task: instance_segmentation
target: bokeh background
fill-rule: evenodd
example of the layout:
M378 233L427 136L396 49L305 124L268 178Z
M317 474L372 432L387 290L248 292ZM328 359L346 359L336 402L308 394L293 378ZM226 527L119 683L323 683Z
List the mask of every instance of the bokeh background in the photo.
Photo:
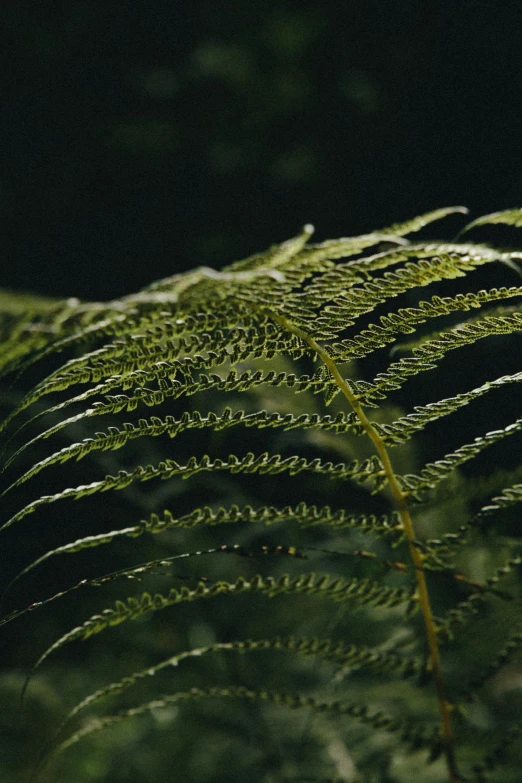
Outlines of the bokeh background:
M465 203L475 216L522 203L522 71L520 53L522 6L515 2L384 2L378 0L222 2L211 0L135 0L128 4L99 0L62 2L7 2L2 4L2 93L0 197L0 285L102 300L133 291L153 280L200 264L218 267L295 234L304 222L314 222L319 239L368 231L439 206Z

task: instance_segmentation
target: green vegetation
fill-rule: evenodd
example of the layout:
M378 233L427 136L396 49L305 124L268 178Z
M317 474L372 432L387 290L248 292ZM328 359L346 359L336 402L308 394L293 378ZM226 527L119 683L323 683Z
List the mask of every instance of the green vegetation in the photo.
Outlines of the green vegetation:
M297 237L217 271L204 267L157 282L140 292L105 304L10 294L0 297L0 370L8 383L2 396L3 536L12 571L4 586L4 639L19 623L29 639L17 662L33 661L29 678L5 679L4 693L24 692L25 709L12 705L13 722L31 736L24 755L35 779L93 781L326 781L516 781L520 766L521 553L518 503L522 500L519 401L522 285L517 274L522 253L475 243L407 239L433 221L466 210L448 207L367 235L311 244L308 224ZM522 209L481 217L462 231L494 223L521 225ZM486 285L485 267L498 268L498 285ZM14 773L15 764L7 760L4 778Z

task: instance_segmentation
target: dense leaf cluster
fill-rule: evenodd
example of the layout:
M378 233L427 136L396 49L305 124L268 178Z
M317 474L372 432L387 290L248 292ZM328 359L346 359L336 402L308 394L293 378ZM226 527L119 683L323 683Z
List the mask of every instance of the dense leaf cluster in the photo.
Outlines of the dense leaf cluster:
M405 237L462 208L440 210L365 236L310 244L311 225L291 240L218 271L204 267L154 283L141 292L104 305L26 297L0 299L0 370L16 391L43 366L48 372L10 406L2 423L4 480L2 535L31 536L44 550L17 569L5 586L7 603L33 572L101 546L125 558L134 546L143 560L58 586L54 593L6 611L3 626L57 600L84 609L76 590L97 586L108 590L107 604L59 635L39 657L30 675L35 679L62 648L139 619L138 629L175 607L186 623L197 617L218 640L194 646L187 630L179 632L180 649L95 689L71 710L37 764L39 775L45 762L90 735L146 714L176 709L203 719L198 702L231 700L328 715L328 721L313 729L314 742L325 743L334 731L354 760L355 780L371 780L377 769L391 782L396 754L424 749L426 764L437 762L441 781L516 781L515 738L522 724L504 716L497 686L502 673L520 670L520 531L512 528L513 509L522 499L519 466L508 451L509 471L495 470L495 459L480 464L484 450L495 452L521 435L522 419L513 394L503 423L493 428L478 414L471 440L454 444L451 417L490 394L509 394L522 378L516 350L512 371L498 374L490 361L477 385L453 392L445 362L452 351L472 366L476 344L497 339L506 354L522 330L521 285L447 291L461 277L470 286L478 269L488 264L513 265L522 254L477 244L415 242ZM161 679L160 697L129 707L129 693L177 668L181 661L216 660L224 653L263 652L265 662L250 669L254 682L220 682L220 669L200 668L193 683ZM407 384L437 370L443 380L431 399L408 407ZM432 424L448 430L450 447L435 459L421 440ZM119 713L78 723L79 712L125 693ZM467 228L490 223L521 224L521 209L474 220ZM46 548L44 533L33 534L30 516L65 535ZM469 647L483 621L489 647L470 657ZM334 762L322 764L320 753L312 766L317 780L340 771ZM121 579L145 582L134 596L121 597ZM392 735L370 758L371 731ZM489 464L487 480L475 481L467 465ZM231 524L242 544L214 538ZM215 617L197 609L202 598L214 598ZM144 509L141 520L129 520L126 505ZM319 598L343 604L342 614L333 614ZM446 288L422 300L423 289L440 284ZM326 697L333 683L342 694L334 703ZM316 660L314 669L303 669L298 656ZM105 506L96 496L121 492ZM286 742L300 747L288 723ZM121 637L132 649L135 632ZM85 528L95 516L101 529ZM67 538L66 525L81 531ZM281 720L268 711L268 724ZM156 586L168 577L168 591ZM194 603L193 615L181 605Z

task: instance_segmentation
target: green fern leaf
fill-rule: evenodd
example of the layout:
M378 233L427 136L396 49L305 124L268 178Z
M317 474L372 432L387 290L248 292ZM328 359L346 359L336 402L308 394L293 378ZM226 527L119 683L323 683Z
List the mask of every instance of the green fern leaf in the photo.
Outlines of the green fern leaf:
M478 218L469 223L460 233L462 234L469 231L478 226L490 224L501 224L512 225L516 227L522 227L522 208L515 208L489 214Z

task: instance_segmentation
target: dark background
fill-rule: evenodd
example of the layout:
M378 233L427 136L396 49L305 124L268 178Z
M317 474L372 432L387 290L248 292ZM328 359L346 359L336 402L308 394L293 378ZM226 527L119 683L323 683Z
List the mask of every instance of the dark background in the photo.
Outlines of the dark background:
M30 289L49 294L105 299L129 293L155 279L201 264L218 267L295 234L304 222L314 222L318 239L368 231L439 206L464 203L476 215L522 204L521 5L517 3L378 2L374 0L344 2L240 2L141 0L127 3L87 0L77 3L2 3L1 16L4 88L0 130L1 287ZM454 233L462 223L455 219L448 232Z

